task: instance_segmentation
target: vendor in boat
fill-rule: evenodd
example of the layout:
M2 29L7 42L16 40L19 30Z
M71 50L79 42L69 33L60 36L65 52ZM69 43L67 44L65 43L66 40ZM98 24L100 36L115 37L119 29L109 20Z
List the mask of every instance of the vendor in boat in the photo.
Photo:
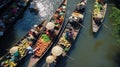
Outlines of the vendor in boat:
M36 51L34 50L32 50L34 49L30 46L28 46L27 49L28 54L32 54Z
M52 39L56 36L55 29L51 29L53 30L46 30L46 34Z
M66 30L66 39L71 42L72 42L74 33L73 32L72 28L69 28L69 30Z
M28 35L30 38L35 39L33 38L37 37L38 33L35 27L33 30L32 28Z
M85 7L86 3L84 1L82 2L78 4L77 3L77 8L75 9L79 12L84 12L85 11Z

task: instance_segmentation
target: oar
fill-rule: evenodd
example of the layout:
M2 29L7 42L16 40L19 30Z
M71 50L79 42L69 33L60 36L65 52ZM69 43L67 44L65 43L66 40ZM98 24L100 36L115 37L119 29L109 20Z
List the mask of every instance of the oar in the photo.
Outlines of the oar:
M71 57L66 54L65 56L69 58L71 60L75 60L75 59Z
M65 56L72 60L76 60L75 59L67 55L65 51L64 53L63 51L62 56Z
M78 24L87 30L88 30L88 28L82 24L78 22Z
M101 22L103 25L105 27L109 30L111 30L107 25Z
M44 67L49 67L49 66L46 62L41 66Z

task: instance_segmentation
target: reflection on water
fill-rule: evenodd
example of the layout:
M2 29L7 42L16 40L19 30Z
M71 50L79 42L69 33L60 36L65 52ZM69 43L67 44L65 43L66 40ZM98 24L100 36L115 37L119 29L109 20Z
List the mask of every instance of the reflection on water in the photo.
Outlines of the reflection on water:
M93 37L91 30L91 12L90 14L89 10L92 10L93 6L94 0L88 0L86 15L84 23L84 26L88 29L82 28L74 46L74 49L69 53L70 57L74 58L76 60L72 60L66 57L67 59L64 61L60 61L57 67L117 67L117 66L114 61L115 56L118 51L119 53L120 46L115 42L115 38L111 35L114 33L108 30L108 29L103 26L102 27L98 34L96 38ZM44 19L50 19L51 15L52 16L56 9L62 1L63 0L34 0L37 1L37 5L39 9L39 15L34 15L29 12L29 10L26 11L24 16L23 19L19 20L16 25L15 25L13 29L9 30L10 33L4 37L4 38L0 40L0 52L5 52L5 50L3 50L3 47L8 48L15 44L16 42L26 34L34 24L38 24ZM66 19L68 19L68 17L74 9L76 5L80 0L68 0L68 6ZM107 15L104 24L105 24L109 27L112 28L112 21L111 23L108 19L108 15L110 14L111 7L109 5ZM3 54L5 53L0 53L0 55ZM28 59L24 58L26 59L24 60L30 60ZM45 58L42 59L45 60ZM40 67L42 66L40 65L39 65Z

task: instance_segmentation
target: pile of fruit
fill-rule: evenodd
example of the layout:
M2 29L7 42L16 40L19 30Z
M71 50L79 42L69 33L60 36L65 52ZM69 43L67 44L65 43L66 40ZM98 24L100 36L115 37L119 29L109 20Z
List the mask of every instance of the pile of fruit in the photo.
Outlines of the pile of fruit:
M96 2L94 6L94 10L93 13L94 17L97 17L98 13L100 16L101 12L100 12L102 8L102 5L97 2Z
M48 35L44 34L41 36L41 39L40 37L36 45L37 51L36 49L35 55L37 56L41 56L49 46L49 45L51 42L51 41Z
M66 47L69 47L70 45L70 43L68 41L65 37L61 37L59 41L60 44Z
M29 41L27 40L25 41L24 42L23 40L22 45L19 46L19 50L18 50L21 56L25 56L24 55L26 51L26 49L29 45Z

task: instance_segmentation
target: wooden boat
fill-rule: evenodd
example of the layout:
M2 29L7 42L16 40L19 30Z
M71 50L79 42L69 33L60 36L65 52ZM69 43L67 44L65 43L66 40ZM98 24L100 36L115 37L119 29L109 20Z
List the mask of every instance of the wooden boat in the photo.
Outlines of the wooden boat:
M34 25L34 26L22 39L15 44L15 46L14 46L8 51L11 51L7 53L7 54L0 58L0 64L1 66L0 67L15 67L21 59L27 55L29 50L30 50L31 46L33 46L37 40L38 38L38 36L40 36L44 28L44 25L46 25L46 21L42 21L44 22L40 22L42 23L38 25Z
M66 12L67 0L63 0L63 1L54 14L46 26L46 30L44 30L44 32L38 39L35 45L35 47L32 47L35 49L33 50L34 52L30 59L28 63L28 67L34 67L36 64L45 54L54 43L59 36L60 33L62 29L62 27L64 23ZM48 26L48 24L52 25L54 26ZM54 27L50 29L49 27Z
M92 29L93 33L97 33L100 28L102 25L104 21L107 7L107 3L106 0L96 0L94 5L92 17Z
M78 35L82 27L82 25L84 18L85 14L85 10L87 2L87 0L83 0L81 1L80 1L77 5L76 9L72 12L72 14L69 18L69 20L66 25L64 29L61 34L60 38L58 39L56 43L52 49L50 55L49 53L49 57L48 55L46 59L46 65L45 63L43 67L54 67L56 63L60 60L59 58L62 57L61 60L64 56L65 57L68 52L72 46L73 46Z
M15 0L10 6L9 5L7 10L6 8L6 10L0 17L0 25L1 23L0 28L0 36L3 36L7 29L8 30L14 23L15 25L15 23L22 15L26 9L29 4L30 4L31 0Z

